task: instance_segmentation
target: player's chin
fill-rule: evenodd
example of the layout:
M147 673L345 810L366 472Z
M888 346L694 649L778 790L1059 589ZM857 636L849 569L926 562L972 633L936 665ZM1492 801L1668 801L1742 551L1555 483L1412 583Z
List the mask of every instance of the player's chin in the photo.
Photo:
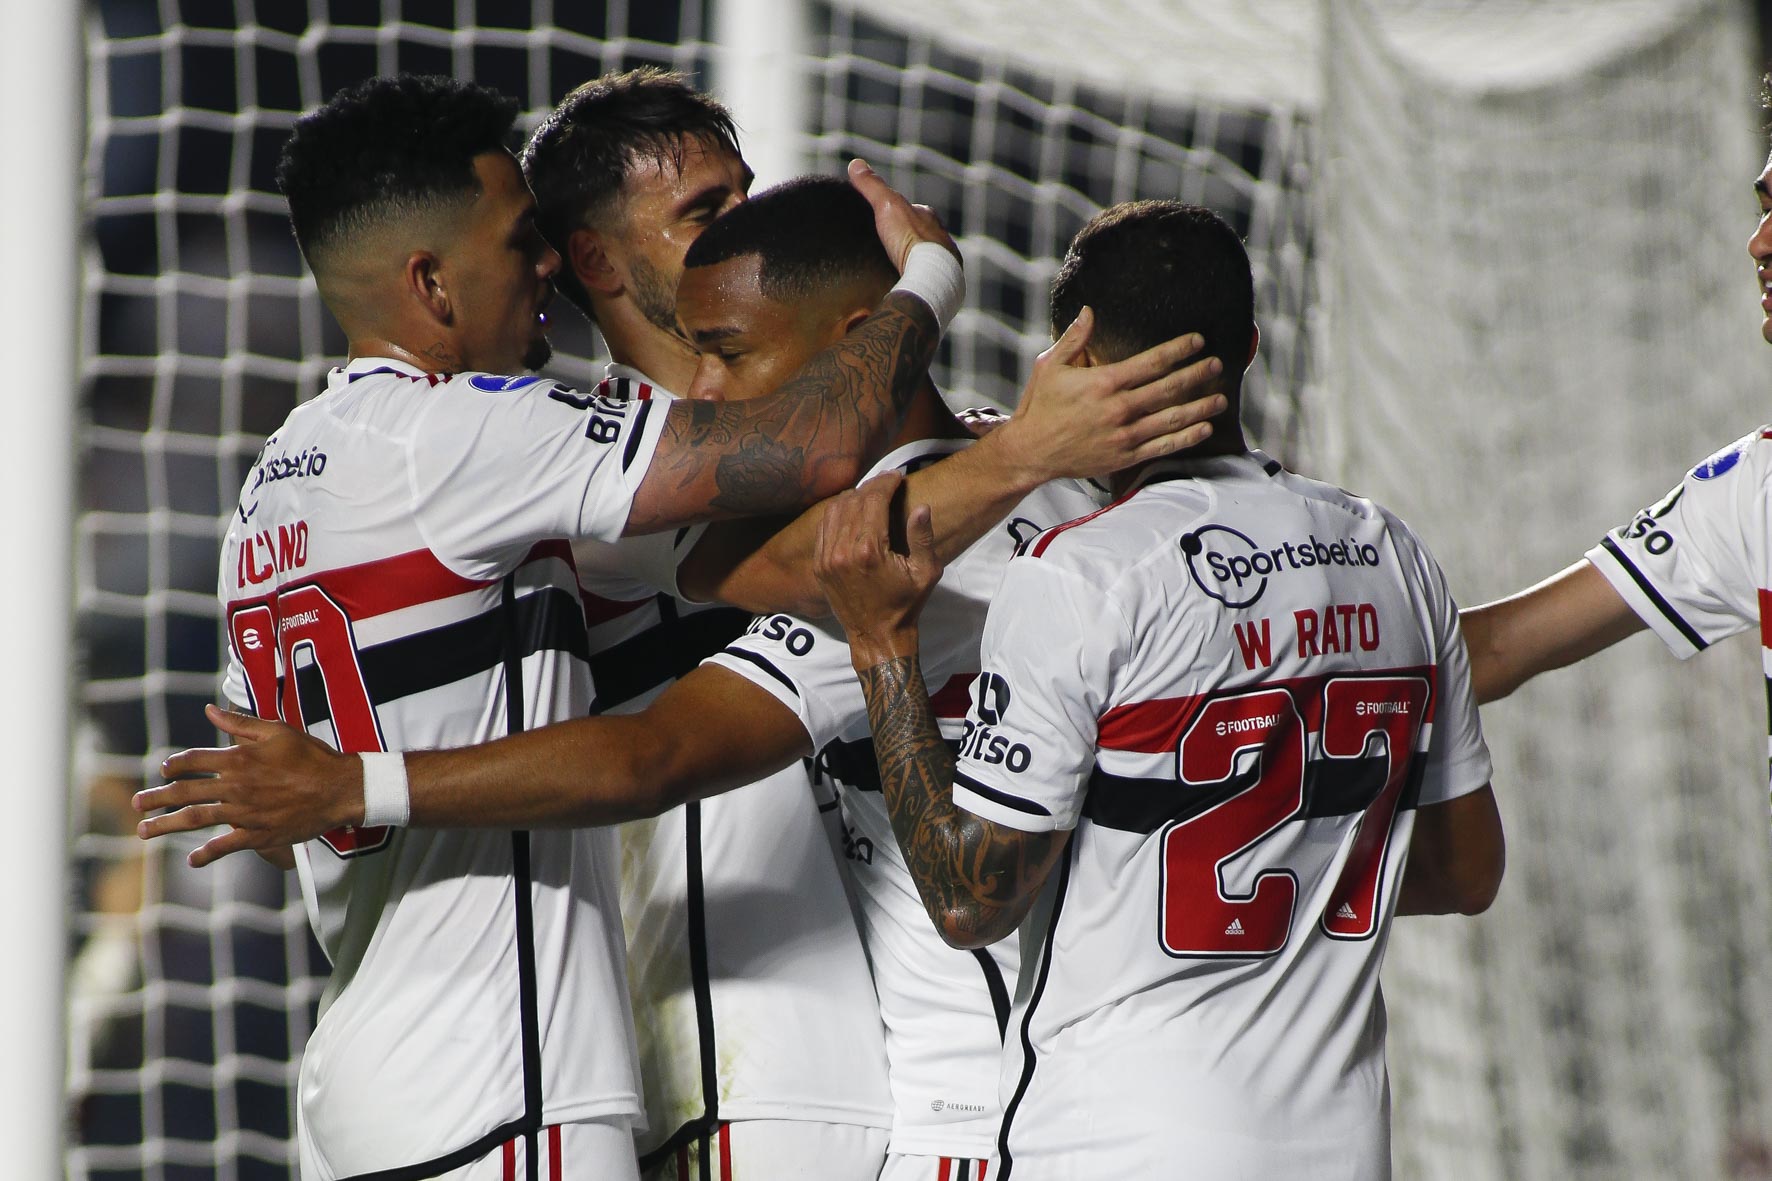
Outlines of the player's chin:
M548 363L554 353L549 341L544 336L538 336L532 339L522 358L524 368L532 371L541 369Z

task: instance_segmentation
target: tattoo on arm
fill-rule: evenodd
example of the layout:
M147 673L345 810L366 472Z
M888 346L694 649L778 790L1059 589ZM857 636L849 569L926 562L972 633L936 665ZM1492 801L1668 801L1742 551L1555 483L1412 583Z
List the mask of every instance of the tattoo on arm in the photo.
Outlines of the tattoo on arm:
M859 673L873 730L879 770L896 837L933 920L954 943L972 946L993 942L1007 935L1020 921L1033 894L1041 885L1063 832L1032 833L1001 827L955 807L951 794L955 765L954 753L940 735L916 657L904 657L883 662Z
M891 292L877 313L836 345L819 354L772 396L749 403L676 402L672 407L646 484L655 480L667 497L647 510L637 501L628 531L641 532L716 516L747 516L789 512L852 485L896 429L934 354L940 331L929 309L917 297ZM691 492L699 485L706 495Z

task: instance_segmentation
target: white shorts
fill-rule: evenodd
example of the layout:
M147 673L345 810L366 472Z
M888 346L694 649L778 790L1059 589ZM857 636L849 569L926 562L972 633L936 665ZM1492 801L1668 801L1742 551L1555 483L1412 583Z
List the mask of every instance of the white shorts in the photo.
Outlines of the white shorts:
M539 1166L535 1175L541 1181L580 1181L593 1177L598 1181L638 1181L632 1134L626 1120L614 1122L598 1121L578 1122L544 1128L532 1138L521 1136L505 1143L473 1163L438 1176L436 1181L526 1181L530 1176L528 1158L532 1142Z
M878 1181L889 1135L887 1128L793 1120L741 1120L721 1124L715 1133L690 1142L649 1171L645 1181Z
M996 1181L998 1174L995 1158L968 1158L892 1153L887 1158L885 1166L880 1175L880 1181Z

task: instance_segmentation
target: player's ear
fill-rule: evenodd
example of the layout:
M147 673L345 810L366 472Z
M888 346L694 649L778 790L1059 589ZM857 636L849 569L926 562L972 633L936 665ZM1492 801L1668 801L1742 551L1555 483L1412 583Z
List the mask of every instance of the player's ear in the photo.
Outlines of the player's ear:
M415 299L433 320L441 324L450 324L453 320L452 300L444 278L441 260L429 251L416 251L408 256L402 276L404 288L408 295Z
M1258 351L1260 340L1260 334L1258 325L1252 325L1248 353L1245 363L1244 370L1252 365Z
M564 261L580 284L589 291L611 296L621 290L622 280L610 257L603 237L598 231L582 227L572 231L568 238Z
M869 318L872 313L867 309L859 308L852 311L841 320L837 334L839 338L848 334Z

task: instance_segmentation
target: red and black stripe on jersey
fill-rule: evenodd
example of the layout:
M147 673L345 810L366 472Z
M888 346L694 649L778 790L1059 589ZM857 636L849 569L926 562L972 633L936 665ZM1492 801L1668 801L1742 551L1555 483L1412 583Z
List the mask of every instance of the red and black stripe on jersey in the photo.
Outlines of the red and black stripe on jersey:
M357 661L371 703L382 705L491 670L514 658L519 661L542 651L557 651L588 660L583 608L577 596L559 586L543 586L515 596L509 608L496 602L477 615L356 649ZM306 587L318 587L355 624L395 611L496 587L503 579L475 580L453 573L427 549L328 571L286 584L267 594L229 603L229 621L239 620L258 607L267 608L273 621L280 621L279 601ZM312 664L294 671L301 723L310 727L331 717L322 667ZM251 673L249 647L235 640L248 669L247 687L259 716L279 716L274 706L260 699L269 683ZM572 564L570 547L560 540L537 544L517 568L552 559ZM281 697L289 670L276 677L276 694Z
M1263 773L1255 764L1218 782L1195 785L1183 780L1175 763L1164 777L1125 776L1105 770L1098 758L1083 805L1082 816L1095 824L1123 831L1151 833L1166 824L1194 818L1249 789ZM1220 693L1125 704L1110 709L1099 722L1098 750L1167 755L1178 750L1190 726ZM1297 820L1364 813L1386 786L1392 755L1387 752L1348 758L1308 758L1304 770L1304 805ZM1292 697L1308 734L1321 732L1325 684L1364 677L1421 678L1428 686L1423 724L1432 724L1437 696L1437 669L1421 667L1360 674L1338 673L1263 682L1262 690L1282 689ZM1425 761L1413 758L1397 808L1415 809L1426 765Z

